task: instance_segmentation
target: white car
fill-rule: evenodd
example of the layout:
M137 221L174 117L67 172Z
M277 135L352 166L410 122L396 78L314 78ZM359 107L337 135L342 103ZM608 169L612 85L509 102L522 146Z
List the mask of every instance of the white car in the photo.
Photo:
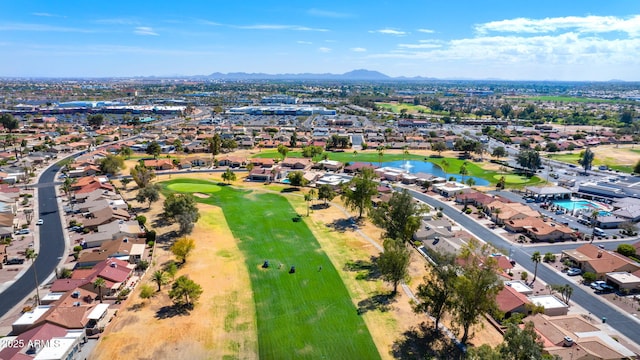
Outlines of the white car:
M39 219L36 224L37 225L43 225L43 219Z

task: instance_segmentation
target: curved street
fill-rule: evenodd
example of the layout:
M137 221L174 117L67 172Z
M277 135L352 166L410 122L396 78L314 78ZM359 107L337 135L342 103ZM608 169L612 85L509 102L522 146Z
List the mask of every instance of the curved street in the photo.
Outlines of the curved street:
M434 208L442 207L444 214L457 223L464 227L475 236L499 248L512 249L510 257L532 274L535 266L531 260L531 252L536 251L536 247L518 247L505 240L458 210L443 202L411 189L407 189L413 197ZM606 317L609 325L633 341L640 344L639 322L628 315L623 313L605 301L577 286L573 286L573 293L571 300L578 304L599 319ZM561 275L545 266L538 266L537 276L548 284L564 284L568 281Z
M38 194L39 218L44 220L43 225L38 226L39 236L39 243L38 256L32 265L12 284L1 293L0 300L0 317L5 315L34 291L35 287L34 268L36 269L39 283L43 284L48 277L54 272L65 252L65 241L59 211L54 182L56 173L60 170L60 166L52 165L43 172L38 182ZM41 293L41 297L45 294Z

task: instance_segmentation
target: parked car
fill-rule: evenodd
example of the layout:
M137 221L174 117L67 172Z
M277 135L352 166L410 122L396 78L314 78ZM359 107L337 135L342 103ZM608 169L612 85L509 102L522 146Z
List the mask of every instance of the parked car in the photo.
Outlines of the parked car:
M582 270L578 268L572 268L568 270L567 273L568 276L575 276L580 275L582 274Z
M71 231L78 232L82 232L83 228L82 226L74 226L69 229Z
M43 225L43 219L39 219L36 223L36 225Z
M615 289L604 281L595 281L590 284L590 287L595 290L596 293L606 293L613 292Z
M30 233L30 230L28 229L20 229L15 232L16 235L25 235Z
M5 261L5 264L8 265L16 265L23 264L25 260L20 258L13 258Z

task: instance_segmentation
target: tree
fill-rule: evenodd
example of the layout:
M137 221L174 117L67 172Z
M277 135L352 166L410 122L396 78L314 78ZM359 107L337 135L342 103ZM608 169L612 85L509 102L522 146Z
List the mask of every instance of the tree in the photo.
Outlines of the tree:
M324 203L325 207L328 203L330 201L336 196L336 193L330 185L326 184L323 184L318 187L318 199L324 201Z
M175 241L171 247L171 251L182 264L186 263L186 260L188 256L195 247L195 243L194 239L186 237L182 237Z
M287 178L289 179L290 185L298 187L303 186L305 186L308 182L308 180L304 178L304 173L301 171L293 171L288 173Z
M286 159L286 157L289 151L289 148L286 146L282 144L279 144L277 147L277 151L282 155L283 159Z
M397 294L397 285L408 276L408 268L410 261L410 253L405 244L399 239L385 239L383 243L384 250L380 255L377 262L381 275L384 280L393 284L393 294Z
M435 321L434 329L438 330L440 319L452 306L458 267L455 264L455 257L436 254L436 259L437 265L430 265L431 275L424 277L424 283L419 285L416 297L421 301L414 306L413 310L417 313L427 313L434 317Z
M234 181L238 178L237 177L235 173L230 170L232 169L227 168L227 169L221 176L224 182L229 183L232 181Z
M439 157L440 155L441 157L441 153L447 149L446 143L442 141L436 141L436 142L431 144L431 150L437 152Z
M453 323L457 326L461 326L463 330L463 334L461 338L461 343L466 344L469 337L469 329L474 325L478 323L481 315L494 309L496 305L496 297L498 293L502 288L502 284L499 280L496 272L497 264L496 260L489 255L490 249L486 244L478 248L478 241L473 239L461 251L461 258L464 264L455 283L455 289L454 304L451 312L453 316ZM484 259L482 263L480 259Z
M630 221L628 222L624 222L619 225L619 227L623 234L631 236L635 236L637 233L638 229L636 224Z
M110 154L104 158L99 161L99 166L102 173L105 174L117 175L120 171L120 170L125 168L124 159L119 156Z
M590 219L592 228L592 234L591 238L590 243L593 243L594 240L596 235L596 227L598 220L599 214L599 210L593 210L590 215Z
M524 168L527 169L529 174L533 175L537 169L541 166L541 160L538 151L526 149L520 151L517 156L517 163Z
M143 188L147 186L156 175L153 169L147 167L142 163L137 163L135 167L130 170L130 174L132 178L139 188Z
M399 239L405 242L411 241L414 233L420 228L421 216L427 209L415 202L406 189L400 192L394 192L388 202L382 203L375 209L370 212L371 220L378 226L385 230L383 237L394 239Z
M459 173L462 177L462 178L461 182L464 183L465 179L464 181L465 176L469 174L467 167L467 163L465 161L460 168Z
M127 159L130 159L131 155L133 154L133 150L129 147L128 146L124 146L122 147L121 147L118 153L123 156Z
M104 116L101 114L91 114L87 116L87 121L88 125L94 128L100 128L104 122Z
M633 172L636 174L639 174L640 172L640 160L638 160L634 166L633 168Z
M358 218L362 218L364 212L372 207L371 197L377 194L377 184L373 181L374 175L373 169L365 168L348 183L343 186L342 196L341 197L347 207L353 210L358 210Z
M93 285L94 289L97 289L98 291L98 297L101 304L103 301L103 295L102 293L103 289L106 285L106 281L102 278L99 277L94 280Z
M592 152L590 148L587 148L582 154L582 155L579 161L580 165L584 168L585 172L585 173L590 170L591 170L595 154Z
M174 261L170 261L165 266L164 270L167 275L173 279L174 279L176 274L177 274L178 269L177 265Z
M295 148L297 145L297 133L294 131L290 138L290 144L291 148Z
M532 283L536 283L535 282L537 278L537 273L538 265L540 262L542 258L541 259L541 254L539 251L535 251L532 255L531 257L531 261L534 262L534 279L533 277Z
M37 270L34 264L35 260L38 256L34 249L29 247L25 251L25 257L27 260L31 260L32 265L31 266L33 270L34 274L35 287L36 291L36 305L40 305L39 289L39 285L37 273Z
M161 152L161 147L158 142L154 141L153 141L147 145L146 153L153 156L155 160L158 157Z
M160 270L156 270L152 275L152 281L153 281L157 284L158 290L156 291L160 292L161 290L161 286L167 284L169 280L167 275L164 271Z
M501 359L510 360L522 360L543 359L543 343L535 329L533 322L527 322L523 329L514 324L509 324L508 328L504 335L504 342L497 347Z
M0 117L0 123L10 134L11 132L19 127L19 123L17 119L14 118L12 114L7 113L3 113Z
M557 292L561 295L561 299L565 304L569 305L569 303L571 296L573 292L573 288L572 286L568 284L561 285L555 284L550 285L550 286L552 290Z
M181 276L173 283L172 288L169 292L169 297L173 300L176 305L191 307L199 298L203 291L201 286L190 279L186 275Z
M137 202L144 203L146 200L148 203L148 208L150 208L151 204L159 200L160 198L160 185L156 184L152 184L145 187L139 190L135 198Z
M124 177L120 179L120 181L122 185L124 190L126 190L127 185L133 180L129 177Z
M377 148L377 152L379 161L379 166L382 166L382 161L384 154L384 147L381 146Z
M200 216L195 197L190 194L187 193L183 194L170 194L165 200L163 206L163 215L164 219L170 222L178 222L180 226L179 232L182 234L186 234L191 232L195 223L197 222Z
M629 244L620 244L615 251L622 255L628 257L637 255L636 254L636 250L634 246Z
M503 146L499 146L495 148L494 147L492 154L492 156L498 158L505 157L507 154L506 150Z
M140 287L140 295L139 295L141 299L148 299L154 296L155 294L154 288L149 284L142 284Z
M220 153L222 142L220 135L216 133L213 137L209 138L206 140L208 145L209 151L213 156L217 155Z

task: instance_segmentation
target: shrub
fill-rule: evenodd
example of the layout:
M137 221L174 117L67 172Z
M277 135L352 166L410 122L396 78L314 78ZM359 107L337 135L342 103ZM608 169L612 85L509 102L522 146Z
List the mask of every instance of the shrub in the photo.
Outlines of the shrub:
M588 283L595 281L597 279L597 275L595 273L591 272L586 272L582 275L585 282Z
M472 209L468 208L465 210L465 214L471 214L472 213Z
M547 252L544 256L543 261L548 263L549 262L555 262L556 260L556 255L551 253L552 252Z
M149 241L148 240L147 245L149 248L153 248L155 243L154 241Z
M146 217L142 215L139 215L135 218L138 222L140 226L144 226L147 220L147 218Z
M521 280L526 281L528 277L528 273L525 271L524 270L521 274Z
M156 238L156 231L154 230L150 230L146 232L145 236L147 240L147 242L151 241L155 242Z
M366 280L368 277L368 271L362 271L358 272L355 278L357 279L355 280Z
M76 253L82 252L83 248L81 245L77 245L73 247L73 251Z

